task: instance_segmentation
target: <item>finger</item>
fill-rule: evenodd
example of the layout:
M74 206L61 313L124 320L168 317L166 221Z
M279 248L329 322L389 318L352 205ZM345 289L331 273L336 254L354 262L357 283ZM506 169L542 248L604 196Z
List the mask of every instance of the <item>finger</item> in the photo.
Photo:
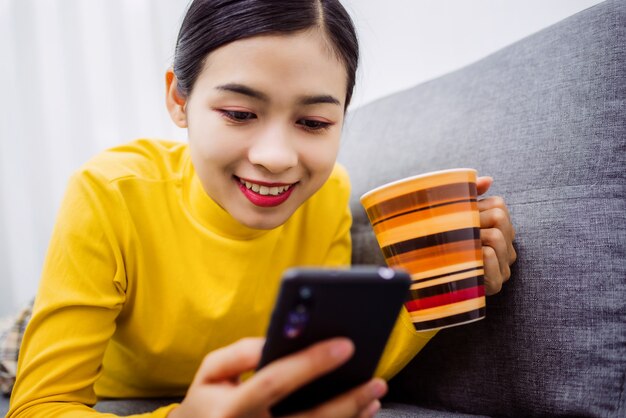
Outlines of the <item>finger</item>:
M374 417L381 407L381 404L379 400L374 400L359 416L359 418L370 418Z
M259 408L267 408L298 388L320 376L329 372L347 361L352 355L354 351L354 344L346 338L335 338L314 345L302 351L277 360L263 368L252 377L242 384L238 396L248 404L251 410Z
M483 255L484 269L485 273L484 276L485 288L485 292L487 296L493 295L497 293L501 290L504 280L503 280L496 254L494 249L484 245L482 249Z
M254 369L258 364L264 342L264 338L244 338L226 347L213 351L206 356L196 375L194 382L207 383L234 379L243 373Z
M503 279L505 282L510 277L509 254L509 248L505 237L501 230L497 228L490 228L488 229L481 229L480 233L481 235L481 242L483 246L491 247L495 252L500 271Z
M482 200L478 202L478 207L481 214L481 227L485 228L498 227L506 234L510 245L509 249L512 255L516 253L512 245L512 242L515 238L516 232L511 220L510 213L504 199L498 196L494 196ZM482 216L483 212L486 213L494 214L494 216ZM515 257L511 257L510 262L511 263L515 261Z
M505 201L502 197L498 196L490 196L485 198L478 201L478 207L479 211L485 211L491 209L500 209L505 212L505 213L510 220L510 214L507 206Z
M488 176L481 176L483 177L478 177L476 182L477 192L478 195L482 195L482 194L486 193L491 186L493 182L493 178Z
M374 378L368 382L353 389L299 416L300 417L309 417L313 418L320 417L368 417L373 415L380 407L379 399L386 394L388 388L386 382L379 378Z
M514 229L510 221L508 214L499 208L494 208L479 212L481 229L488 229L495 228L501 231L504 237L508 254L506 261L510 264L515 260L511 257L515 252L512 244L515 234Z

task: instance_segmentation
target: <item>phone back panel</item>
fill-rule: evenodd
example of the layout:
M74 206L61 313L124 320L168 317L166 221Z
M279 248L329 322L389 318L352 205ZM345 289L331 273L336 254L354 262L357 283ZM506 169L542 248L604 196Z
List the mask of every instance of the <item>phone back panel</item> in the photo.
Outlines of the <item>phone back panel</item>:
M272 316L259 368L279 358L302 349L316 342L330 338L341 336L350 338L355 346L355 353L349 361L335 370L295 392L273 407L272 412L275 417L311 408L367 381L372 377L401 307L407 296L410 280L408 274L385 268L372 268L345 270L293 269L285 274L279 295Z

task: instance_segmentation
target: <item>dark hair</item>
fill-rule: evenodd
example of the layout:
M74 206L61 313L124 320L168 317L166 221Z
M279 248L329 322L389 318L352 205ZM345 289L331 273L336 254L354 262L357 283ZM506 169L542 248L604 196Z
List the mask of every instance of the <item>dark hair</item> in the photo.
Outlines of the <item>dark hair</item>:
M319 27L327 38L331 48L345 66L347 74L347 91L345 107L349 104L355 84L355 76L358 63L358 42L353 23L347 12L338 0L194 0L189 6L179 32L175 52L173 69L178 81L179 93L186 98L191 92L208 54L221 46L237 40L263 34L275 34L302 31L310 28Z

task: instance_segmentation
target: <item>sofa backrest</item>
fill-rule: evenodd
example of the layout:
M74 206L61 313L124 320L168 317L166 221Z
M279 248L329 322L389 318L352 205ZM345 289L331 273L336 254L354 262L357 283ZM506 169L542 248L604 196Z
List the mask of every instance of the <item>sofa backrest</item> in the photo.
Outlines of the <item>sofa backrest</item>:
M390 384L394 400L476 414L530 416L626 416L626 330L626 2L617 0L601 3L537 33L463 69L377 101L351 112L346 123L339 159L349 170L353 185L353 264L384 264L383 259L358 198L368 190L389 181L424 172L457 167L475 167L481 174L495 177L490 195L502 195L508 204L517 233L515 244L519 255L510 280L500 294L487 298L487 319L468 325L442 330Z

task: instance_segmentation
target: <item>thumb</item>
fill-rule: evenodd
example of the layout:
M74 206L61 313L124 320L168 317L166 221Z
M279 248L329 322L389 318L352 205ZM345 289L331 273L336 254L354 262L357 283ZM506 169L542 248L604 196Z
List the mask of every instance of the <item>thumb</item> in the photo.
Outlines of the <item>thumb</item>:
M493 178L489 176L481 176L483 177L478 177L476 182L477 192L478 195L481 195L487 192L491 186L493 182Z
M237 378L243 373L254 369L258 364L260 360L264 339L260 338L245 338L235 343L220 349L215 350L207 355L199 369L194 380L197 383L215 383L227 380L232 380Z

